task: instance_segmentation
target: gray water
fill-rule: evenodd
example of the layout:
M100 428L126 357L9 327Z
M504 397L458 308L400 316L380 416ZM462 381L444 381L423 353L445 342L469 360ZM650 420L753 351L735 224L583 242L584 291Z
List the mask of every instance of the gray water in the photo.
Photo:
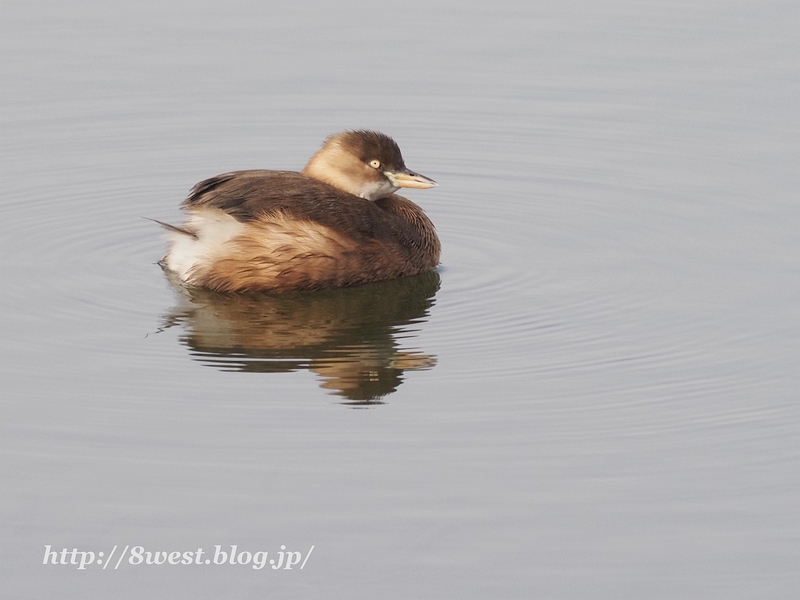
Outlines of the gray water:
M800 245L797 195L800 159L800 5L778 1L606 2L291 2L33 2L4 5L0 28L0 223L2 424L1 595L10 598L795 598L800 588L800 407ZM396 138L409 166L439 181L438 189L409 191L436 224L443 244L442 266L427 276L320 294L251 298L226 297L175 288L156 264L165 250L163 232L145 217L180 223L179 205L193 183L221 172L247 168L299 169L327 135L347 128L375 128ZM206 552L191 564L131 564L137 545L145 552ZM268 551L265 568L213 563L234 544L242 562Z

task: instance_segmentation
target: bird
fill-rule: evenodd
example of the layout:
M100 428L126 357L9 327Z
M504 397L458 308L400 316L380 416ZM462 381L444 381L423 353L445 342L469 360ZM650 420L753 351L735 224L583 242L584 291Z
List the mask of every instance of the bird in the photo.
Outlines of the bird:
M349 130L329 136L300 172L271 170L239 170L218 175L195 184L181 207L189 216L182 226L155 221L168 230L169 247L160 264L184 285L223 293L312 291L345 287L415 275L437 268L442 247L432 222L418 205L395 193L401 188L427 189L437 186L437 182L406 167L398 145L390 136L371 130Z

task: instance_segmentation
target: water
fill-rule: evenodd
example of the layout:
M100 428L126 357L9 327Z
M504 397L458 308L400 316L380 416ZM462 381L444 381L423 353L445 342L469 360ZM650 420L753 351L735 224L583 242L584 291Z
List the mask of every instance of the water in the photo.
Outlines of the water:
M133 4L29 2L7 7L0 28L2 295L2 578L8 598L64 597L531 598L793 598L800 585L798 353L800 335L800 243L798 239L798 6L786 2L421 3L390 7L367 3L167 2ZM438 274L355 289L284 297L230 298L174 288L156 264L165 249L161 230L142 216L178 223L180 202L194 182L218 173L245 168L299 169L328 134L347 128L375 128L396 137L409 166L439 180L439 188L407 194L429 212L444 245ZM102 565L115 544L153 551L231 551L300 551L308 563L290 570L234 565ZM89 567L42 564L45 547L105 553Z

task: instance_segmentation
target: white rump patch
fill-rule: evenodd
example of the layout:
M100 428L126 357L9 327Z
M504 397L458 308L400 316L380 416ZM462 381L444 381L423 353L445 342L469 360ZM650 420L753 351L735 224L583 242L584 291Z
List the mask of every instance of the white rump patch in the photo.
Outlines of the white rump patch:
M188 220L182 227L195 234L197 238L176 232L170 231L168 235L172 245L164 259L167 267L178 275L183 282L190 282L192 273L198 269L212 264L219 257L227 253L226 246L232 239L242 234L245 226L241 222L221 211L212 209L203 209L193 211Z

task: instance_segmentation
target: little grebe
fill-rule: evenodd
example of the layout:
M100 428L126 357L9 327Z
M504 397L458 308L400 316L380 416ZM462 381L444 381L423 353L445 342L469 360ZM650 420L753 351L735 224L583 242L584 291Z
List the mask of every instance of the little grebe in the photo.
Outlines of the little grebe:
M330 136L301 172L256 170L230 172L199 182L182 205L190 217L181 228L158 222L169 230L171 244L161 264L176 274L184 284L222 292L291 291L342 287L418 274L433 269L439 263L440 243L433 225L418 205L393 193L400 188L432 188L437 182L406 168L398 145L388 136L374 131L349 131Z

